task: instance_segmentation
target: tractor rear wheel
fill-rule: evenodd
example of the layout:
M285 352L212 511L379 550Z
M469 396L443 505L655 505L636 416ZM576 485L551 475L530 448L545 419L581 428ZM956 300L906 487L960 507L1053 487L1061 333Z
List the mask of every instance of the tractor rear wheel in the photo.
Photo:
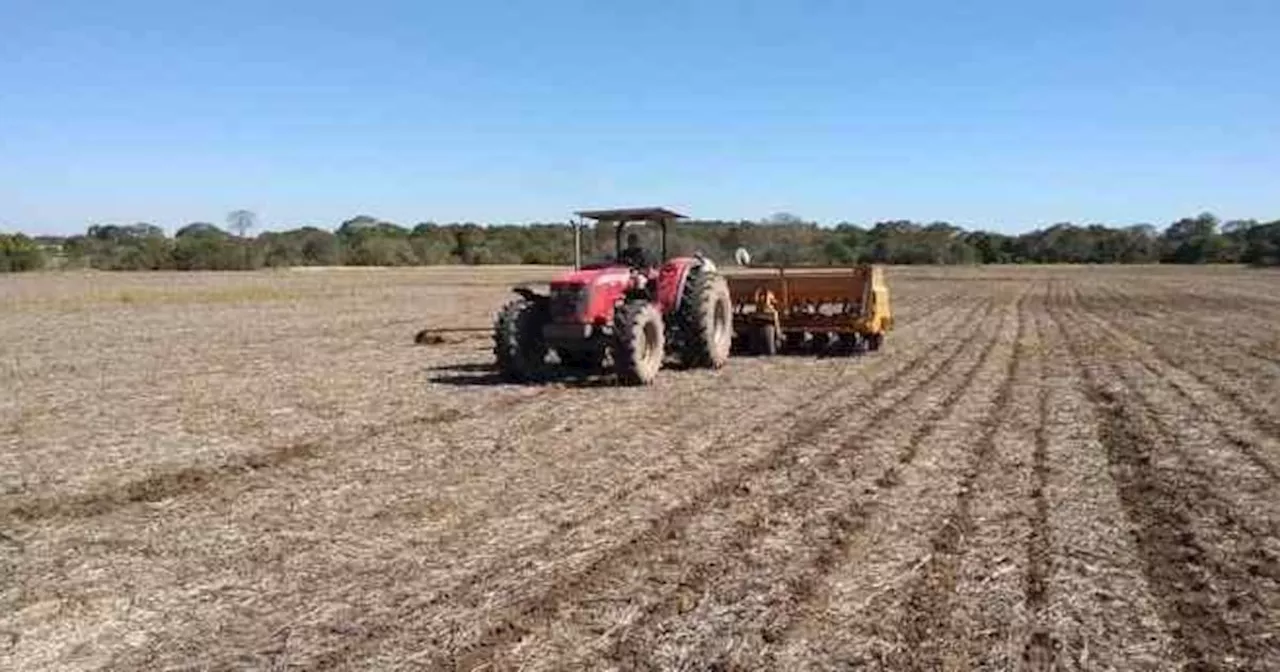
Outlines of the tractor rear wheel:
M502 308L496 320L494 332L494 350L500 374L507 380L519 382L527 381L535 377L544 364L548 349L541 332L541 328L547 317L546 304L521 298L511 301Z
M634 385L647 385L652 383L661 368L665 354L665 332L661 313L655 305L646 301L634 301L626 304L618 310L615 319L614 359L617 372L623 382Z
M689 270L676 318L683 335L679 356L683 365L694 367L720 368L728 361L732 347L733 335L733 310L727 282L718 272L699 268Z

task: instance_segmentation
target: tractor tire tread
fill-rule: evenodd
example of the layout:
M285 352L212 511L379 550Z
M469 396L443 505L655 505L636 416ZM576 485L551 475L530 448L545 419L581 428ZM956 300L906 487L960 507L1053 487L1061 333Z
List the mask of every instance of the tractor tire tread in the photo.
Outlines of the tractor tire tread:
M718 297L723 299L727 305L730 300L727 281L718 271L695 268L690 270L683 291L677 317L683 336L680 358L684 365L717 369L725 365L730 355L730 347L721 347L710 341L714 328L714 314ZM725 328L732 331L731 307Z
M664 336L661 311L652 303L645 301L628 301L615 314L615 337L614 358L616 370L621 381L630 385L648 385L653 383L661 366L664 353ZM649 322L656 322L658 327L656 341L656 356L647 361L642 360L644 345L641 341L645 327Z
M493 333L494 345L493 349L500 374L506 381L525 382L535 378L548 350L539 331L544 312L538 303L519 297L507 303L498 313Z

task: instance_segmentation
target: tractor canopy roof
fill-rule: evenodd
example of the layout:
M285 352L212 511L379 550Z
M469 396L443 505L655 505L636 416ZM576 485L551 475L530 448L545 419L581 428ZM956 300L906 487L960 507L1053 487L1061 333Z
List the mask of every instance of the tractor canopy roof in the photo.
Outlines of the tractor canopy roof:
M641 221L665 221L685 218L685 216L670 210L659 207L640 207L636 208L627 208L603 210L595 210L579 211L574 213L582 217L604 222L612 222L620 224Z

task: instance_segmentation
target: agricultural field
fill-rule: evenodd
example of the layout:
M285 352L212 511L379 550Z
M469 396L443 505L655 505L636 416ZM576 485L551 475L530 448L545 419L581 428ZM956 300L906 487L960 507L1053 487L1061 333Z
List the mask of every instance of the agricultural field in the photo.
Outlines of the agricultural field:
M652 388L621 388L600 377L513 386L496 380L487 335L457 335L430 346L412 342L423 326L486 326L514 283L548 277L546 268L286 271L236 274L31 274L0 278L0 670L336 669L883 669L1280 670L1280 274L1232 268L1082 267L890 268L897 325L879 352L845 357L736 357L723 370L664 371Z

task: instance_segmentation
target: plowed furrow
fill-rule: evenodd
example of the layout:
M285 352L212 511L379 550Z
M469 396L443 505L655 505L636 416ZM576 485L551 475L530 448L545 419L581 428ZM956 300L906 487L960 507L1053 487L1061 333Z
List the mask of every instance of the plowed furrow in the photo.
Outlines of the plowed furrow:
M1231 385L1252 379L1274 384L1275 379L1267 373L1267 366L1244 366L1238 356L1251 356L1252 351L1245 342L1224 339L1225 324L1238 329L1240 320L1219 317L1215 322L1213 331L1201 333L1187 325L1188 319L1179 318L1184 313L1175 308L1160 316L1145 316L1122 320L1115 319L1116 311L1091 309L1086 306L1087 311L1108 328L1133 340L1165 364L1188 376L1234 404L1240 412L1261 429L1275 437L1280 437L1280 421L1266 404L1257 403ZM1116 288L1104 287L1099 291L1114 296L1114 303L1133 305L1143 299L1121 293ZM1274 323L1266 322L1268 335L1275 335ZM1146 334L1147 329L1160 336L1156 337ZM1219 351L1228 356L1218 356Z
M1182 291L1156 290L1144 285L1123 288L1105 284L1085 284L1081 304L1086 310L1176 329L1175 339L1180 340L1187 338L1216 346L1243 347L1245 354L1264 362L1267 357L1257 357L1258 353L1246 347L1271 338L1274 330L1270 328L1270 321L1251 307L1241 306L1232 311L1225 311L1223 306L1210 300L1199 306L1197 301L1188 302L1188 295ZM1231 339L1224 339L1224 325L1230 325ZM1204 310L1212 304L1212 310Z
M661 660L665 668L703 659L716 652L692 646L699 623L714 618L717 638L734 637L742 647L727 655L730 667L788 669L811 665L839 666L861 658L861 652L887 634L876 625L886 619L879 599L901 585L885 579L900 574L924 554L930 519L946 508L944 494L956 491L967 456L964 446L980 424L997 391L1004 366L1003 358L1011 356L1014 320L1006 303L1003 319L986 347L970 349L964 369L909 405L898 403L898 416L881 427L857 433L860 449L849 468L827 469L829 485L809 491L815 512L856 512L858 524L847 530L832 531L836 538L819 542L792 541L787 535L756 546L743 561L770 569L759 573L755 583L726 579L718 590L719 598L678 619L687 645L667 634L661 640L671 651ZM781 586L769 583L770 572L800 577ZM805 550L816 546L821 553L814 555ZM902 455L914 455L910 462L901 462ZM667 621L660 631L671 632ZM885 478L891 469L898 476Z
M645 509L628 499L652 499L654 485L663 482L663 476L688 463L684 458L658 460L655 467L632 479L621 480L624 486L609 492L607 497L571 510L572 517L561 521L531 544L522 539L507 545L506 553L493 553L483 546L501 547L485 537L471 547L459 546L457 567L476 567L458 579L435 582L427 577L446 573L437 571L442 554L439 550L411 566L359 565L318 575L320 587L329 587L328 600L350 605L368 616L332 626L341 629L340 637L322 623L305 630L318 641L324 664L339 664L359 651L378 644L383 638L397 634L414 615L448 608L452 604L474 606L484 601L496 583L508 583L570 554L582 555L583 548L599 549L601 540L635 525L636 518L625 509ZM846 402L838 393L861 382L848 382L837 374L834 383L828 367L823 390L801 385L805 398L780 414L768 413L754 417L752 425L712 426L716 434L706 455L727 462L730 449L755 433L773 431L792 423L805 423L831 406ZM888 350L898 353L898 359L871 357L865 371L874 372L874 389L880 389L902 373L913 371L932 355L929 347L952 337L951 329L965 326L984 308L982 304L949 307L935 314L941 328L930 333L924 341L908 340L909 347ZM677 434L683 423L698 431L690 421L699 417L688 413L666 429ZM459 536L479 521L458 519ZM405 571L418 578L414 587L404 585ZM855 372L865 370L852 362L837 372ZM438 543L451 543L454 536L446 534ZM609 521L620 519L623 524L611 526ZM425 566L432 570L425 574L420 570ZM380 596L371 601L366 595Z
M1173 632L1195 668L1218 669L1237 659L1258 663L1275 662L1276 649L1267 650L1264 638L1268 635L1266 607L1249 598L1247 591L1232 591L1237 595L1223 596L1232 582L1247 581L1250 569L1234 566L1233 560L1216 558L1214 549L1196 533L1194 506L1177 480L1153 467L1150 453L1151 431L1137 402L1123 393L1096 388L1096 400L1104 416L1103 439L1121 495L1132 519L1139 522L1138 541L1148 560L1148 574L1166 605L1166 617L1174 623Z
M237 478L251 475L301 459L313 459L398 432L492 417L499 414L509 414L520 408L568 392L565 388L547 386L502 396L477 408L462 410L452 408L398 419L381 425L366 427L348 435L319 437L291 442L244 455L237 455L217 464L181 466L162 469L131 481L112 480L99 487L88 487L85 492L31 497L4 502L0 499L0 518L9 517L28 524L49 518L69 519L101 516L127 506L196 493ZM708 382L706 386L687 392L680 392L670 401L676 406L695 399L714 383ZM936 316L929 311L922 311L912 318L901 321L898 328L905 331L913 323ZM655 414L665 407L655 407ZM932 302L928 305L948 305Z
M829 408L834 398L839 404L840 393L848 384L841 376L835 382L822 385L816 392L811 392L802 402L792 405L779 415L756 418L746 427L734 427L727 432L721 432L710 442L712 446L730 447L739 444L744 437L752 437L777 428L788 422L801 424L800 434L794 434L794 440L803 440L822 427L821 423L811 420L814 414L824 415L841 409ZM930 346L921 349L919 354L903 363L899 362L883 376L874 380L870 389L861 396L875 396L899 379L911 375L929 360ZM975 305L958 314L959 319L945 321L939 328L940 338L929 346L947 342L957 327L972 324L974 315L988 315L993 307L988 303ZM600 513L616 506L621 500L634 493L635 487L618 491L599 506L588 509L561 530L562 534L582 523L596 518ZM648 481L660 478L663 473L650 474ZM539 552L540 547L536 547L525 551ZM636 483L635 488L641 487L643 483Z
M1280 305L1267 296L1265 290L1243 295L1234 291L1228 286L1213 287L1210 291L1205 291L1196 283L1172 283L1158 281L1140 284L1135 288L1142 293L1142 298L1158 301L1162 304L1171 306L1180 312L1209 316L1228 317L1243 315L1258 315L1268 320L1280 314L1276 312ZM1115 286L1104 283L1088 286L1090 293L1083 298L1087 302L1098 302L1100 289L1103 294L1109 292L1123 300L1124 295L1115 293ZM1134 308L1134 303L1120 303L1121 308Z
M208 311L94 300L92 315L26 306L8 335L24 390L15 390L1 424L0 454L0 669L705 670L1280 670L1280 418L1280 343L1272 274L1220 268L1058 267L888 268L898 324L881 352L858 357L741 357L721 371L671 371L649 388L622 388L600 375L536 386L503 385L487 369L487 337L422 349L403 343L427 279L429 325L459 316L478 321L506 281L456 273L459 287L419 271L380 278L272 278L339 301L291 301L267 310L251 299ZM155 279L110 281L133 293Z
M1260 419L1245 408L1238 395L1207 383L1204 378L1179 366L1167 358L1159 357L1156 364L1139 356L1135 360L1151 374L1166 381L1169 388L1197 412L1199 417L1211 423L1223 439L1237 448L1254 467L1266 474L1273 484L1280 484L1280 469L1270 455L1280 455L1280 444L1272 437L1280 435L1280 423L1269 418ZM1241 430L1247 426L1249 421L1238 419L1234 422L1222 417L1221 407L1202 400L1201 390L1190 389L1186 382L1171 375L1167 369L1186 374L1223 397L1227 398L1259 427L1266 429L1271 437L1257 435ZM1095 315L1090 315L1124 347L1124 339L1131 339L1150 346L1148 342L1136 338L1131 334L1108 328L1113 326Z
M1220 499L1202 475L1188 474L1176 441L1161 423L1140 390L1107 347L1095 352L1110 384L1087 366L1082 371L1102 420L1101 437L1118 488L1146 562L1148 577L1165 607L1165 617L1186 656L1195 668L1215 669L1244 663L1250 667L1280 664L1280 645L1273 638L1278 623L1266 600L1277 589L1276 559L1262 546L1248 542L1251 535L1236 512L1211 504Z
M1136 364L1142 369L1136 373L1162 383L1162 388L1171 390L1195 412L1191 415L1213 427L1222 442L1210 442L1199 432L1192 433L1182 420L1187 414L1161 396L1146 395L1157 421L1180 449L1188 474L1195 474L1198 483L1207 484L1226 476L1236 484L1233 488L1204 492L1200 498L1207 510L1215 511L1225 525L1246 526L1251 534L1280 539L1280 507L1276 506L1277 467L1268 455L1280 452L1280 446L1273 440L1243 431L1239 426L1248 422L1240 418L1233 424L1220 415L1221 406L1205 398L1206 392L1180 374L1186 372L1168 363L1143 356L1144 348L1134 348L1135 339L1113 327L1099 316L1086 314L1109 339L1108 346L1125 353L1117 359ZM1254 522L1245 521L1232 513L1236 509L1266 512ZM1246 461L1242 463L1229 451L1219 450L1217 446L1230 446Z
M928 369L938 351L924 346L918 356L872 381L871 387L852 402L841 400L839 393L846 383L837 382L820 390L785 414L796 423L776 445L760 457L717 474L713 483L643 524L632 534L611 540L608 546L572 563L555 562L554 557L574 552L571 545L556 543L564 537L549 539L535 547L522 549L520 554L467 578L464 582L425 600L415 601L396 611L404 616L363 627L359 638L323 655L316 664L320 668L330 668L347 659L358 648L370 646L395 631L409 614L422 613L447 603L470 610L479 608L488 597L487 588L504 576L531 565L530 557L548 557L552 576L534 577L547 589L503 608L504 616L494 617L498 623L468 637L473 645L455 649L451 660L479 660L522 636L526 630L517 624L568 600L581 591L581 585L611 567L631 565L628 559L644 553L653 545L667 544L713 501L734 497L737 484L757 473L785 468L793 447L809 441L829 428L825 419L841 415L841 410L857 408L859 401L884 395L902 380L926 368L925 376L938 376L938 365ZM713 445L733 446L749 438L776 430L781 418L768 418L744 427L735 427L713 441ZM989 300L965 312L974 331L963 342L969 342L981 333L980 325L994 307ZM580 523L591 521L619 502L611 497L609 502L578 518ZM964 344L949 344L950 333L938 338L944 351L959 352ZM564 531L571 540L577 525ZM825 407L814 416L814 407Z
M1261 332L1256 339L1275 339L1275 321L1257 318L1252 312L1241 311L1237 314L1215 315L1206 328L1196 329L1196 321L1204 319L1204 314L1191 314L1178 304L1184 297L1178 296L1170 298L1127 294L1114 287L1101 287L1096 290L1108 297L1108 303L1115 306L1152 305L1163 312L1139 311L1135 314L1099 307L1084 306L1090 313L1113 329L1140 344L1162 360L1235 404L1244 415L1273 435L1280 435L1280 423L1269 410L1270 402L1257 402L1232 385L1252 383L1257 392L1275 393L1276 375L1266 358L1253 356L1258 351L1247 337L1224 338L1226 334L1243 330L1246 324L1257 322Z
M1211 423L1225 440L1234 446L1258 469L1265 473L1273 483L1280 483L1280 469L1272 456L1280 456L1280 421L1272 417L1275 413L1264 413L1235 391L1201 373L1181 365L1154 343L1133 331L1120 328L1116 323L1094 313L1086 313L1089 319L1118 342L1120 346L1135 350L1136 361L1153 374L1167 381L1170 388L1198 412L1199 417ZM1213 394L1235 409L1224 408L1223 403L1214 403ZM1263 434L1247 431L1250 423L1262 430ZM1154 362L1142 356L1144 352L1150 354Z
M902 617L898 623L904 639L903 656L892 665L900 669L936 669L944 664L955 642L950 627L950 610L965 542L972 533L974 526L971 509L977 481L990 465L996 435L1010 405L1014 383L1025 354L1024 334L1027 320L1024 295L1019 301L1016 311L1017 326L1013 343L1013 353L1007 364L995 400L978 436L953 509L930 541L930 553L918 578L909 584Z
M1054 667L1056 645L1045 612L1048 601L1049 579L1053 571L1053 560L1048 491L1050 476L1047 424L1049 413L1049 388L1042 384L1036 388L1036 420L1034 433L1032 504L1030 528L1026 544L1026 559L1027 567L1024 595L1031 631L1023 653L1023 661L1031 670L1048 670ZM1047 347L1039 315L1035 321L1038 343L1042 351ZM1041 375L1047 375L1047 370L1041 370Z
M993 436L990 458L971 486L972 496L968 507L971 524L963 542L963 552L957 556L954 590L948 595L950 605L945 628L951 642L938 646L952 669L1011 669L1017 666L1035 616L1025 598L1026 582L1031 573L1025 549L1033 531L1032 493L1035 489L1033 469L1035 437L1039 424L1037 397L1044 389L1044 350L1038 322L1044 311L1044 285L1036 282L1026 305L1026 327L1019 343L1024 354L1010 392L1009 404L1000 415L1000 426ZM978 407L979 423L990 422L986 416L994 405L994 395ZM980 423L964 442L970 447L983 430ZM927 529L935 530L948 511L940 511ZM921 547L926 558L932 558L929 547ZM993 380L993 391L998 391L999 380ZM973 460L971 451L961 457Z
M626 576L643 567L647 596L652 599L629 619L624 638L603 637L595 648L610 659L629 666L642 664L652 652L635 645L636 638L642 637L650 625L678 612L690 595L699 595L700 587L725 574L733 558L754 544L756 540L770 533L790 515L803 515L804 507L797 509L796 498L851 447L815 454L816 463L800 464L800 447L814 445L814 439L832 429L830 422L783 443L763 466L725 483L727 487L707 493L711 500L685 510L659 533L647 537L654 542L630 547L624 557L609 557L572 581L560 580L558 592L522 609L511 621L539 621L563 608L577 606L589 595L608 594L609 587L621 581L631 585L635 580ZM866 395L873 409L859 427L873 428L887 421L902 401L932 387L933 382L950 371L958 358L983 332L984 318L977 320L979 327L963 341L950 346L942 360L932 364L920 380L910 383L900 395L887 388ZM709 553L709 560L689 565L681 561L683 548L705 546L708 538L689 534L702 515L710 515L724 524L700 524L696 528L723 539L721 550ZM504 630L481 637L481 644L465 658L469 663L488 660L526 634L521 630ZM806 526L815 533L856 525L857 514L836 509L818 523ZM860 413L864 409L856 405L847 408ZM804 585L796 585L794 592L803 593ZM867 430L848 429L854 436ZM763 485L781 478L779 484ZM832 419L846 415L838 412Z
M968 388L955 388L950 391L943 401L941 405L932 409L924 423L919 425L902 447L897 456L897 465L892 465L881 476L877 478L876 485L881 488L890 488L900 484L899 465L908 465L915 459L921 443L934 429L937 423L959 400ZM992 346L983 351L974 368L976 370L986 363L992 351ZM1022 309L1020 301L1018 310Z
M1047 342L1053 346L1046 379L1050 394L1050 416L1045 432L1048 436L1049 484L1047 491L1050 526L1056 533L1051 540L1055 571L1049 578L1046 612L1056 645L1055 658L1060 667L1084 669L1092 662L1104 669L1166 670L1176 667L1180 657L1174 637L1168 632L1161 614L1164 604L1151 588L1146 555L1136 536L1116 522L1128 519L1128 508L1109 473L1110 465L1102 438L1104 420L1092 398L1095 362L1087 357L1094 352L1088 343L1078 343L1066 324L1075 324L1076 293L1051 281L1047 315L1053 327Z
M917 296L912 304L903 307L900 313L904 319L896 323L898 328L904 329L913 324L934 318L936 310L940 307L954 306L960 298L968 298L958 292L947 292L945 293L933 294L922 297ZM898 306L894 305L897 311Z
M914 388L906 397L879 406L864 425L841 430L857 438L843 442L837 450L821 453L799 473L779 472L787 477L784 486L770 488L771 496L753 511L745 528L751 532L746 539L735 538L729 549L700 551L707 559L699 564L672 564L672 573L687 572L673 598L647 609L627 626L628 636L621 638L610 651L610 659L625 666L669 667L704 660L714 652L697 650L698 632L707 626L727 636L731 631L765 645L784 638L800 605L821 595L818 588L878 507L878 503L866 497L878 490L896 488L897 482L880 486L867 452L870 443L863 437L877 434L880 427L897 420L905 408L919 403L915 398L932 387L933 378ZM921 427L934 427L948 415L974 382L975 373L986 366L1003 330L999 327L973 363L965 366L946 386L950 392L918 420ZM916 431L894 461L895 468L905 465L904 454L916 455L917 445L930 431ZM765 566L789 578L779 585L760 574ZM655 659L654 650L659 642L671 652ZM681 596L701 595L692 606L681 603ZM780 548L793 549L775 558ZM685 540L693 545L701 538L693 537ZM703 529L717 529L710 522Z
M1195 493L1194 498L1204 512L1212 515L1219 526L1239 531L1248 537L1262 539L1280 539L1280 508L1269 494L1274 490L1274 482L1258 483L1255 472L1243 472L1238 460L1214 450L1215 444L1205 440L1199 433L1189 432L1179 422L1185 415L1162 398L1152 395L1149 386L1142 385L1142 373L1147 374L1146 378L1170 386L1167 379L1157 371L1139 362L1141 370L1137 372L1125 371L1120 377L1134 398L1141 400L1153 426L1158 429L1169 443L1177 448L1178 471L1188 479L1181 484ZM1211 487L1224 475L1231 476L1232 488ZM1261 569L1279 580L1274 564L1266 564ZM1201 410L1191 403L1192 409Z

